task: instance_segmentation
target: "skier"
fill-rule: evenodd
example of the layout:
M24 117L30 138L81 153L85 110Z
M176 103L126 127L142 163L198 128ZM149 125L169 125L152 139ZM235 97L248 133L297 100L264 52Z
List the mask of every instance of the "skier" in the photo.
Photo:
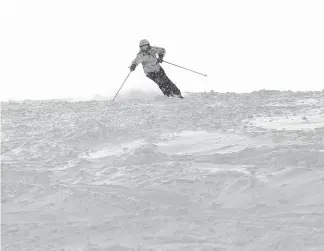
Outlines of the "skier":
M129 68L133 72L138 64L142 63L143 68L145 73L147 77L154 81L160 88L164 95L168 96L176 96L180 98L183 98L180 91L174 83L168 78L163 69L159 64L163 62L163 58L165 54L165 49L160 47L150 46L149 41L145 39L142 39L139 44L140 50L136 57L132 62L131 66ZM157 55L158 53L158 59Z

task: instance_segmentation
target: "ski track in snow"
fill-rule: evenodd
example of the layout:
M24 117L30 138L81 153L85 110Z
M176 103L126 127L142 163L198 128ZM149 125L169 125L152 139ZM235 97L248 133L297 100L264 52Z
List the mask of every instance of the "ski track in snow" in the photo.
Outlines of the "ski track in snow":
M324 250L324 92L259 91L245 94L225 93L191 93L186 95L184 100L160 97L153 99L133 100L68 102L64 101L27 101L2 103L2 146L1 150L2 176L2 250L68 250L79 251L92 250L217 250L250 251L284 250Z

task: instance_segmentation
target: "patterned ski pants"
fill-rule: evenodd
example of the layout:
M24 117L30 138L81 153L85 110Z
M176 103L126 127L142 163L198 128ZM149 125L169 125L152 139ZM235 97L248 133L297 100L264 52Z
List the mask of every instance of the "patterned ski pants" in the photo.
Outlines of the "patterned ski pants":
M155 82L159 87L163 93L164 95L169 96L173 94L174 94L178 95L182 93L180 91L177 87L166 75L165 72L161 66L160 69L160 70L156 72L151 72L146 75L149 78Z

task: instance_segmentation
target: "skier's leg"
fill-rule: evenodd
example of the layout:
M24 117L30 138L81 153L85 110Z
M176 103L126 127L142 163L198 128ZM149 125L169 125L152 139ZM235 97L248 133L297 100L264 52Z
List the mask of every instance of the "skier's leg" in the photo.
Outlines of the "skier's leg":
M161 68L158 72L154 72L150 73L147 74L147 77L154 81L158 85L160 89L163 93L164 95L169 96L173 93L171 91L169 87L169 86L163 78L163 73L160 72Z
M160 88L164 90L164 94L169 97L170 96L172 96L172 91L170 87L170 86L166 80L165 82L165 80L161 74L158 75L158 80L160 84L160 86L159 84Z
M158 77L158 73L156 72L151 72L146 75L146 76L155 82L159 87L163 94L168 96L168 94L167 90L164 86L162 82L161 84L161 80Z
M158 71L158 76L164 84L165 85L166 85L171 95L174 94L180 97L182 97L181 92L177 87L167 76L165 72L161 66L159 73Z

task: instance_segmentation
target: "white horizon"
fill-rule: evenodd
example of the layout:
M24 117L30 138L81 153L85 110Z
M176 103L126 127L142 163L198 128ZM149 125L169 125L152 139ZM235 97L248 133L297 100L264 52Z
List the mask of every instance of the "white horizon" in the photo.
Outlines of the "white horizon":
M218 2L210 1L188 1L185 5L169 0L162 3L145 0L140 3L125 0L112 3L103 1L91 2L74 0L49 2L33 0L27 2L3 0L0 4L0 65L1 101L29 99L33 100L79 98L90 99L97 95L109 97L116 93L129 72L128 67L138 51L139 40L145 38L154 45L166 48L166 60L208 75L204 77L170 65L162 64L167 74L182 92L201 92L206 91L243 93L261 90L321 91L324 87L324 14L324 1L280 1L262 2L254 0ZM159 92L155 83L145 77L141 65L131 74L122 91L139 90Z

